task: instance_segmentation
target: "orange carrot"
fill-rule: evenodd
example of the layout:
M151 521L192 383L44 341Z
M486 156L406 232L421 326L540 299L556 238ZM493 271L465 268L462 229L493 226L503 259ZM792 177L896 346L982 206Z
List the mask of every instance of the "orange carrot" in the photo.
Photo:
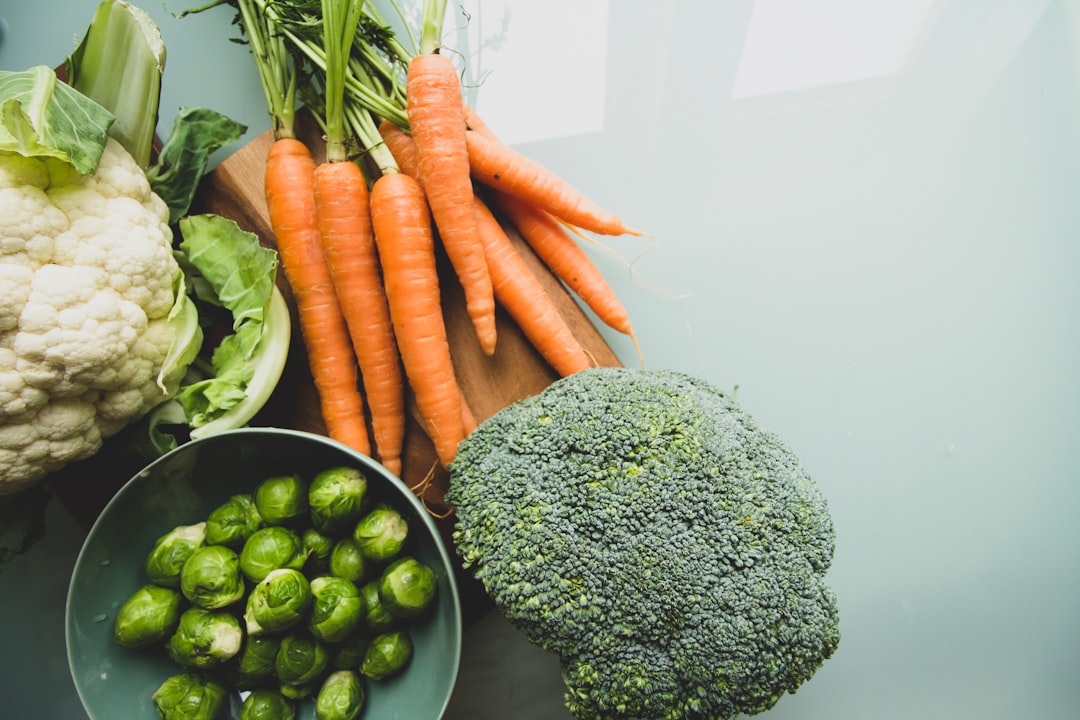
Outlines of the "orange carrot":
M386 300L379 272L369 212L369 197L366 178L358 165L349 159L349 149L352 139L345 104L345 78L349 57L362 10L362 0L320 0L323 48L326 57L321 124L326 145L326 161L314 170L313 194L320 245L360 373L370 412L375 449L383 465L396 474L400 474L405 421L404 412L404 386Z
M499 222L482 200L474 195L473 199L479 236L483 246L496 299L510 314L533 346L560 375L565 376L590 366L588 357L545 290L512 244ZM404 173L413 174L417 171L417 151L412 139L392 125L385 122L380 125L380 132Z
M484 184L525 200L547 211L568 224L600 234L611 235L629 234L638 235L644 234L628 227L616 216L606 211L550 170L483 132L467 129L466 140L472 177Z
M515 248L497 219L481 200L477 199L475 204L480 235L489 264L496 299L508 311L535 349L562 377L590 367L589 358L544 288Z
M599 270L576 241L566 232L562 223L547 212L520 199L503 193L496 193L494 201L507 216L539 258L544 261L551 271L589 306L604 323L616 330L630 336L634 335L629 317L623 305Z
M469 435L472 431L476 429L478 424L463 394L460 401L461 402L463 429L465 436Z
M410 130L417 145L419 157L419 173L441 242L464 290L467 310L482 348L489 355L494 352L496 337L493 289L482 249L477 238L476 224L472 206L473 191L465 135L464 107L457 72L450 60L440 54L422 54L414 57L408 66L406 82L407 108Z
M467 104L464 107L464 116L467 127L471 130L482 133L491 138L495 138L494 134L479 115Z
M416 144L412 136L389 121L383 119L378 126L378 130L387 148L393 156L399 168L407 174L412 176L423 184L422 178L418 177L419 173L419 158Z
M423 188L415 179L405 173L390 173L381 176L373 185L370 201L372 222L394 329L403 365L427 434L431 437L441 465L449 465L464 434L460 391L454 370L442 310L434 247L434 238Z
M358 387L357 369L345 324L319 240L313 189L315 163L306 145L295 138L282 137L273 143L268 153L265 169L265 190L270 220L283 270L295 298L302 337L307 351L311 373L320 399L321 411L329 436L365 454L370 454L370 443L365 422L363 402Z
M370 415L375 450L381 463L395 475L400 475L405 423L404 384L386 296L383 288L369 212L369 194L363 173L353 161L326 162L316 169L314 193L322 245L360 369L360 374Z
M634 334L628 314L623 305L601 273L574 239L568 235L562 223L546 211L528 202L499 191L495 191L493 201L505 214L537 255L559 279L585 302L601 320L610 327L633 338ZM470 129L496 141L496 135L467 104L465 110L466 121Z

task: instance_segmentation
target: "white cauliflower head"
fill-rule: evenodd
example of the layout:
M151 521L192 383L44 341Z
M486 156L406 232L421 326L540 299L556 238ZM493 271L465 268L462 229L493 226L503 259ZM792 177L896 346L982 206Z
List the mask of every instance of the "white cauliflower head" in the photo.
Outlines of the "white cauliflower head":
M168 208L152 191L144 173L119 143L110 138L95 173L82 176L64 161L0 152L0 490L0 494L21 490L62 466L94 454L108 437L170 397L182 372L168 366L177 343L187 341L171 319L184 304L182 272L174 256Z

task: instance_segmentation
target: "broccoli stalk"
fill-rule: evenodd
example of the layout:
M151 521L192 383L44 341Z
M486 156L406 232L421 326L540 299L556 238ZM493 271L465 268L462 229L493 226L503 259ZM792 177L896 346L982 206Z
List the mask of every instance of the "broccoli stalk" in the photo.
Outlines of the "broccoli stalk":
M762 712L810 678L839 645L837 597L823 580L833 557L835 535L826 500L790 449L777 436L762 429L733 400L703 380L672 371L596 367L559 380L537 395L517 402L486 421L461 444L451 468L448 500L458 515L453 538L465 564L482 583L498 608L531 642L561 657L566 707L576 718L706 719Z

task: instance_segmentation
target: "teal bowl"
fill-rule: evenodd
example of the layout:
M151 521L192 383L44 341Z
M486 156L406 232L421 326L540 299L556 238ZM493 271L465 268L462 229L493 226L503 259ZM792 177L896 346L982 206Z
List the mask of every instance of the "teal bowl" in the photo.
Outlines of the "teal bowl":
M243 428L192 441L157 459L129 480L107 505L91 529L77 559L69 587L66 609L66 640L69 665L76 689L91 720L157 720L158 714L150 697L166 678L182 671L160 650L138 650L119 646L111 639L115 614L126 599L147 581L143 573L143 561L156 539L172 528L201 521L232 495L252 492L259 481L271 475L294 472L309 480L320 470L339 465L352 465L366 472L370 492L399 508L411 523L407 551L436 571L439 588L435 610L409 626L414 642L414 655L403 673L377 683L366 681L366 706L359 717L386 720L436 720L443 716L455 683L460 660L462 630L460 600L450 556L430 515L404 483L370 458L321 435L283 429ZM297 706L299 720L314 719L313 700L307 699ZM240 695L232 698L229 718L239 717Z

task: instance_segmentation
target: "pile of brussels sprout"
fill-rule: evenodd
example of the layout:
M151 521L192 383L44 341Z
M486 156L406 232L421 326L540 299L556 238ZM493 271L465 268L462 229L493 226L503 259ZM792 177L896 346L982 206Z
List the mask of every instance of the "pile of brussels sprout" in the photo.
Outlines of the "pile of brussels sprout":
M152 696L159 715L167 720L227 718L231 696L243 697L240 720L288 720L296 717L297 703L311 697L317 720L353 720L363 710L368 679L377 683L404 670L413 653L409 624L424 615L434 603L438 584L433 570L408 554L409 525L405 516L391 505L373 498L363 471L344 465L323 470L309 481L292 473L263 479L251 494L234 495L200 522L172 529L155 541L143 564L148 583L129 597L116 615L112 638L123 647L164 651L180 670L165 681Z

